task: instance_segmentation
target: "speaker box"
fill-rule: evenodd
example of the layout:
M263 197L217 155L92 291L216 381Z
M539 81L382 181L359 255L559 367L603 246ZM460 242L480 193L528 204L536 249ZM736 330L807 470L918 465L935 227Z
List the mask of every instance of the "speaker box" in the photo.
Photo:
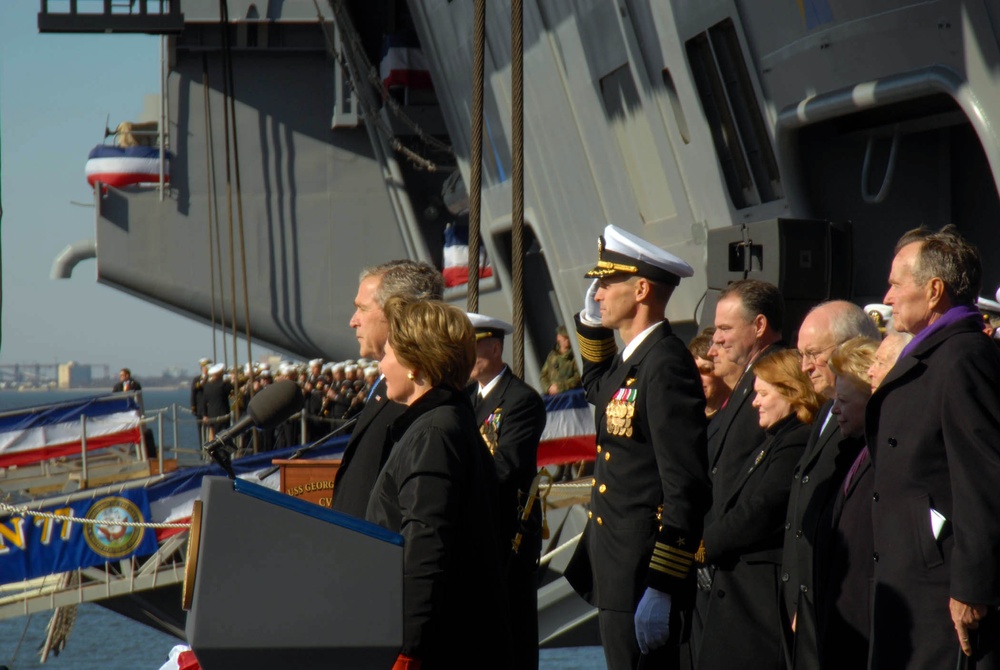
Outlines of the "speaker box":
M853 270L849 226L826 221L778 218L749 224L711 229L708 234L707 293L702 314L703 326L711 325L714 320L715 306L719 293L730 284L741 279L756 279L776 285L784 295L786 311L784 329L786 339L792 342L803 317L814 304L831 299L848 299L851 294L851 281Z

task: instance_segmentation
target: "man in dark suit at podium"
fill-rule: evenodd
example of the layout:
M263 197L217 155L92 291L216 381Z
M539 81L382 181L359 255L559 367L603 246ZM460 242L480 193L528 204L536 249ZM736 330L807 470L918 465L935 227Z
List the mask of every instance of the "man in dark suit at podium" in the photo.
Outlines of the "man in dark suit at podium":
M372 487L390 452L393 444L388 431L389 425L405 410L405 406L387 400L385 380L381 376L372 389L352 433L336 475L331 509L364 518ZM398 295L408 300L442 299L444 283L440 272L427 263L408 260L395 260L367 269L361 273L359 288L355 301L356 310L350 322L359 342L359 357L381 361L388 336L388 325L382 308L389 297Z
M502 358L504 335L513 332L511 324L475 313L467 313L477 335L477 356L471 375L473 382L471 394L481 435L494 458L500 489L500 513L505 526L505 537L509 543L522 528L521 514L537 470L537 449L547 418L544 403L537 392L513 374ZM517 554L509 558L507 591L511 620L513 669L538 668L537 567L541 549L541 505L536 503L526 524L528 531L523 533Z

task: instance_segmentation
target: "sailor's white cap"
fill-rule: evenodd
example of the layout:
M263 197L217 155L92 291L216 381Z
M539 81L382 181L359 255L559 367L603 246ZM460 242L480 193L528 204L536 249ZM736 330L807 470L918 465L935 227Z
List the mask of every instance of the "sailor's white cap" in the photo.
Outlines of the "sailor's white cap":
M492 337L502 339L505 335L513 332L513 326L502 320L476 313L467 312L466 314L476 331L476 336L477 340Z
M617 274L638 276L670 285L678 285L681 278L691 277L694 273L693 268L682 259L614 225L607 225L598 242L599 263L584 276L591 278L601 278Z
M977 308L982 311L1000 315L1000 302L981 297L980 296L976 302Z
M373 374L378 374L380 369L376 366L370 366L364 369L365 375L366 376Z
M198 360L198 362L199 366L203 367L212 364L212 360L208 358L204 357L203 357Z
M349 364L345 366L345 371L348 372L353 372L359 368L356 364Z
M215 375L223 373L225 367L223 363L218 363L211 366L208 371L208 375Z
M331 369L334 371L344 371L346 366L345 363L339 363L333 364Z
M876 325L880 328L886 328L891 321L892 317L892 307L881 303L874 303L863 306L864 312L875 321Z
M323 362L323 360L319 358L315 358L317 359L311 359L309 362L309 367L313 367L322 366Z

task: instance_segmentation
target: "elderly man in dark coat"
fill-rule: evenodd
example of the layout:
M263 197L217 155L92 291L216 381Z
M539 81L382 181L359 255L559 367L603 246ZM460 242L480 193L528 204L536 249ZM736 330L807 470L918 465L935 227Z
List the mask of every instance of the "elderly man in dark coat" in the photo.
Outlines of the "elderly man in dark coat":
M826 400L812 425L809 441L793 472L784 532L781 583L781 611L788 666L800 670L820 668L816 625L814 565L814 550L824 510L853 463L861 444L856 441L843 441L836 417L832 416L835 376L829 366L830 357L838 346L857 336L878 340L879 332L875 322L859 306L846 301L836 300L819 304L808 313L799 329L798 344L803 370L809 376L815 391ZM791 629L793 620L795 624L794 637Z
M978 669L998 667L997 651L1000 586L1000 498L995 491L1000 478L1000 396L995 388L1000 375L1000 355L994 343L983 332L983 320L973 305L982 283L979 255L950 225L935 234L919 228L904 235L898 242L884 302L892 307L896 329L915 335L871 399L866 410L866 436L874 466L873 516L875 576L870 667L876 670L955 667L959 649L976 658Z

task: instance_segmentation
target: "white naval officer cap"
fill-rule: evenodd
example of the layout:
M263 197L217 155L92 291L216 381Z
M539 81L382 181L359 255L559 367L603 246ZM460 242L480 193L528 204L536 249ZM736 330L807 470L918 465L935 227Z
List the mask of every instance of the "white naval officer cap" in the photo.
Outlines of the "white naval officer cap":
M502 320L476 313L467 312L466 314L475 329L477 341L483 339L491 337L501 339L506 335L513 332L513 326Z
M678 285L681 278L691 277L694 273L693 268L682 259L614 225L608 224L598 242L599 262L585 276L589 278L602 278L614 275L632 275L674 286Z
M881 329L885 329L889 327L892 319L892 307L881 303L874 303L863 306L864 311L875 323Z
M201 368L202 367L207 366L212 364L212 360L208 358L203 357L198 360L198 363Z
M1000 315L1000 302L981 297L980 296L976 302L976 306L980 311L998 315ZM1000 296L998 296L998 300L1000 300Z
M316 359L311 359L309 362L309 367L315 367L322 366L323 362L323 360L318 358Z
M223 363L218 363L211 366L208 371L208 375L215 375L223 373L225 367Z

